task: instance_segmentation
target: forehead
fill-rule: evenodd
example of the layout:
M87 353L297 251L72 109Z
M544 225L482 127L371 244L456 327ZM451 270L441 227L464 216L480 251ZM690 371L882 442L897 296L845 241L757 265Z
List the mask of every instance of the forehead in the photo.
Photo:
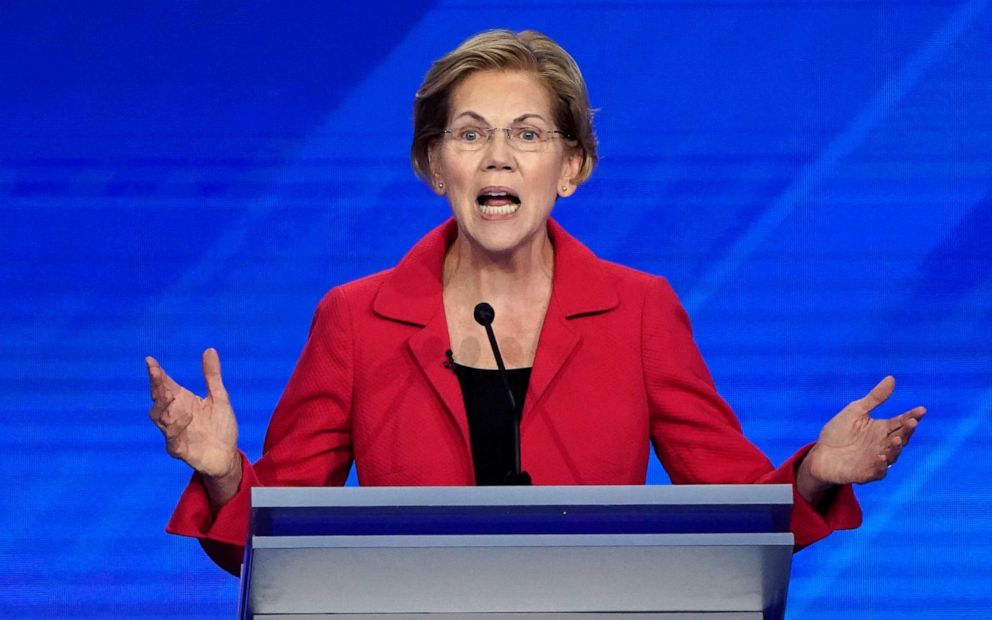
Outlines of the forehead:
M538 114L550 121L552 117L550 92L534 73L519 71L498 71L486 70L473 73L460 82L453 90L451 96L451 119L462 113L470 111L492 122L509 122L524 114Z

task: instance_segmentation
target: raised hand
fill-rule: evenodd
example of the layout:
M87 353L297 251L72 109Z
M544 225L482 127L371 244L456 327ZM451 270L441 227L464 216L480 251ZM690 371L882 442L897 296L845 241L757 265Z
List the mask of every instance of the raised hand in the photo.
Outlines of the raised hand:
M876 385L865 397L851 402L824 426L814 447L806 456L799 472L799 489L807 499L811 499L804 489L810 490L812 495L830 486L870 482L884 478L888 470L897 460L926 411L923 407L916 407L890 419L873 419L869 414L889 398L895 387L895 379L889 375Z
M219 357L216 349L210 348L203 352L202 367L207 387L207 397L201 398L178 384L163 370L155 359L149 356L145 360L147 367L153 404L149 413L151 420L161 430L166 441L166 450L172 456L182 460L207 477L221 479L236 477L240 480L240 454L237 449L238 432L236 419L226 390L222 381Z

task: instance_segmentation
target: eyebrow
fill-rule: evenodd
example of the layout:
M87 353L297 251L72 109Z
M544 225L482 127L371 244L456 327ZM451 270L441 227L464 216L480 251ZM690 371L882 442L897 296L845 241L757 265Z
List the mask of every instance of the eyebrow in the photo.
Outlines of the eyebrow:
M452 120L456 120L462 117L467 116L483 123L488 123L488 121L481 115L473 111L468 110L459 114ZM515 124L531 118L535 118L547 122L545 118L541 115L536 113L525 113L512 120L511 124Z

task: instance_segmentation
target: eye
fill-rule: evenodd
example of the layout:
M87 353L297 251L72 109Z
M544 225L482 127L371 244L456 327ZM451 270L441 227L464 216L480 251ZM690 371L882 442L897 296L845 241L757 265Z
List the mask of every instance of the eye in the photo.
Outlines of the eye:
M482 138L482 132L479 128L473 127L468 127L458 130L456 133L457 138L461 141L466 142L476 142Z
M514 132L517 139L523 142L538 142L542 140L543 133L540 129L532 127L517 127Z

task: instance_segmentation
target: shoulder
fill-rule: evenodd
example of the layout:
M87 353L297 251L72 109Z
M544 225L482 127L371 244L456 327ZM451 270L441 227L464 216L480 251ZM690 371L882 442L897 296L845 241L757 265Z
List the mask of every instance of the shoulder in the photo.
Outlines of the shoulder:
M678 299L668 281L663 277L601 258L569 234L552 219L549 223L549 232L556 249L555 280L555 291L567 315L576 315L613 309L618 309L629 321L653 299L652 305L678 305Z
M625 265L596 257L592 263L602 276L614 286L621 301L641 301L647 305L681 306L678 295L666 277L644 271Z
M424 236L404 255L396 266L360 278L334 287L321 300L320 307L346 301L350 306L371 308L378 298L384 296L383 305L385 310L418 310L422 300L439 294L441 274L445 250L458 232L454 219L450 218Z
M333 287L325 293L318 303L316 311L318 315L329 312L340 312L346 309L370 307L382 286L388 281L395 268L390 268Z
M659 286L671 290L668 280L663 276L651 273L608 260L596 258L598 265L604 274L618 284L629 287L646 291Z

